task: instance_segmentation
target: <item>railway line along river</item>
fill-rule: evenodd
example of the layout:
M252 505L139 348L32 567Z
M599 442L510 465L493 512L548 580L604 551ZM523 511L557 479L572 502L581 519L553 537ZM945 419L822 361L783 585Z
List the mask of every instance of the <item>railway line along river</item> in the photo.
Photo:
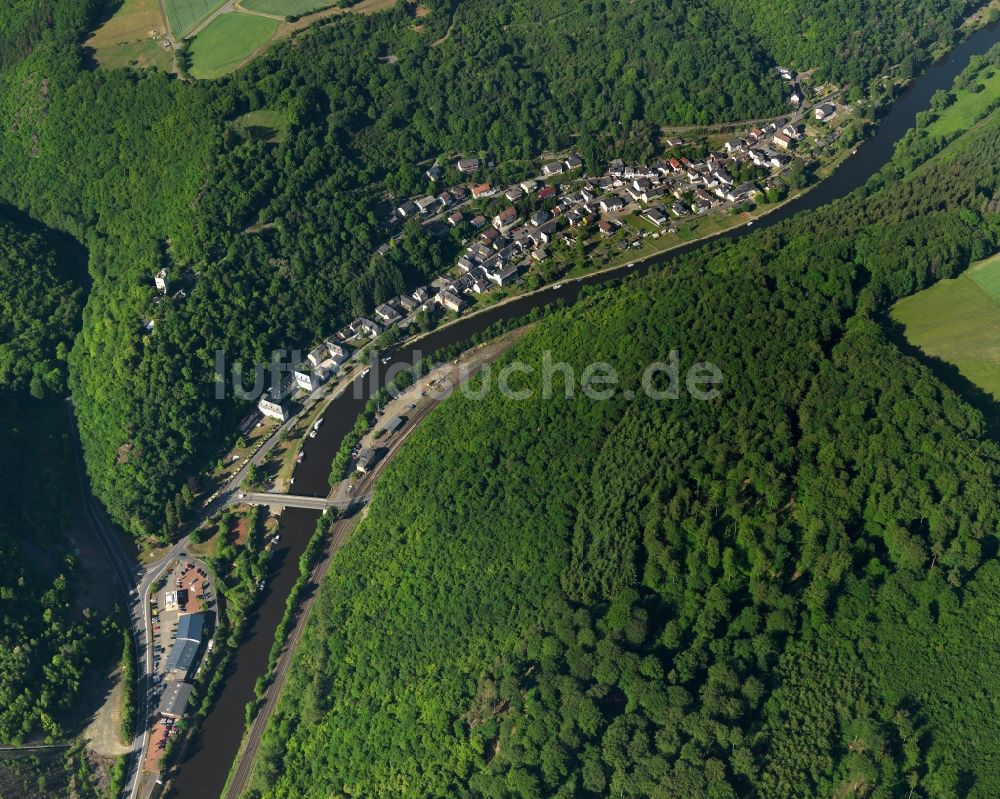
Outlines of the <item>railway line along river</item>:
M267 667L269 653L289 592L297 577L299 557L314 528L318 512L286 508L281 517L281 548L277 550L273 571L244 641L237 651L216 704L199 729L175 775L171 799L203 799L220 796L231 765L238 752L244 725L244 709L253 694L254 683ZM985 53L1000 37L1000 28L995 24L975 32L955 47L945 58L928 68L897 98L873 135L839 169L803 196L760 219L753 228L735 228L715 238L735 238L779 223L791 216L837 200L860 188L890 160L897 141L913 126L917 113L929 108L931 97L938 89L948 89L972 56ZM704 240L684 245L629 267L616 268L524 296L461 319L412 343L405 343L393 356L393 361L411 363L418 357L468 340L497 322L523 317L533 309L561 300L571 304L577 297L582 286L616 280L653 269L706 244ZM331 461L368 399L380 386L380 370L374 368L361 385L352 386L329 404L316 439L306 439L306 460L296 468L294 493L307 496L325 496L329 489L328 476Z

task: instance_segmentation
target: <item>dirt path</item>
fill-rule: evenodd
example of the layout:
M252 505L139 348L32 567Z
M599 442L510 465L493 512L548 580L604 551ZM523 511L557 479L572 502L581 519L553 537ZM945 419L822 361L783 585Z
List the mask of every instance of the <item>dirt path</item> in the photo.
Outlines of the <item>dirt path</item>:
M205 29L210 23L223 14L233 12L237 4L237 0L230 0L218 8L182 38L192 39Z
M251 15L263 17L281 22L285 22L285 17L279 15L269 14L265 12L257 11L245 8L242 4L240 0L235 0L234 9L239 12Z

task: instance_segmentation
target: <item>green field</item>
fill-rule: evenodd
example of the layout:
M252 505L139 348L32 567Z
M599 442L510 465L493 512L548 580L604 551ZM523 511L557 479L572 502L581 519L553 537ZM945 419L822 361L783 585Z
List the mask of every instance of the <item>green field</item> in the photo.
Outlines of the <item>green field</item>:
M182 38L217 8L223 4L218 0L164 0L168 19L172 33L177 37Z
M959 90L956 94L956 99L936 120L927 127L928 135L949 137L957 132L968 128L987 111L988 107L1000 97L1000 69L988 65L979 73L974 82L985 87L982 91L974 92L967 90Z
M220 77L236 69L272 38L280 24L275 20L237 12L224 14L215 19L195 38L190 47L191 73L196 78L208 79Z
M233 121L233 126L242 136L258 141L266 141L276 143L283 142L287 137L289 126L289 119L285 114L267 109L259 109L242 115Z
M280 16L299 16L309 13L326 9L337 4L329 0L244 0L239 4L247 10Z
M972 267L958 278L941 281L929 288L896 304L892 311L892 318L904 326L906 339L927 354L954 365L964 377L1000 401L1000 255Z

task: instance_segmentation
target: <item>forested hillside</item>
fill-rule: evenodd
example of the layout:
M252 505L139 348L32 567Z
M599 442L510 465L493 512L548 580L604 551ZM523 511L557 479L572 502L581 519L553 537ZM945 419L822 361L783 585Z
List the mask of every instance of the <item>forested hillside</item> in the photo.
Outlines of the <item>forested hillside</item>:
M454 242L410 230L387 259L371 258L385 233L377 218L383 193L421 190L419 161L446 152L486 152L514 175L545 148L576 146L590 159L612 152L632 159L648 156L660 124L704 122L782 112L788 105L773 69L789 18L763 15L752 27L720 3L485 2L431 3L426 18L410 3L373 16L343 15L274 49L233 78L219 83L178 81L156 72L84 71L77 43L103 4L86 0L21 0L0 10L1 51L14 54L0 73L0 197L87 244L92 281L81 334L70 356L70 379L93 486L115 520L134 533L163 534L164 507L174 503L185 478L216 458L222 438L244 409L214 399L215 350L224 350L228 362L265 360L276 347L305 347L353 314L438 271L453 254ZM920 20L939 3L913 0L915 16L889 22L866 2L848 16L817 18L802 35L850 56L862 75L937 35ZM264 108L288 122L281 141L258 140L239 119ZM151 277L165 266L171 279L171 295L157 303ZM814 53L798 45L795 58L808 62Z
M425 420L380 482L368 515L338 555L315 604L280 705L265 736L252 797L742 797L904 797L989 799L1000 792L1000 728L991 696L1000 662L996 645L999 447L985 437L982 417L886 338L878 320L894 299L956 273L1000 244L997 173L981 167L1000 157L1000 120L981 123L923 167L906 153L859 195L746 238L691 254L673 268L600 290L540 323L507 357L538 368L545 352L581 372L587 363L610 362L622 377L615 398L600 403L582 395L514 401L491 391L484 400L457 395ZM726 375L718 399L652 400L638 389L643 368L677 348L684 366L711 360ZM512 387L533 387L532 378L518 374Z
M68 436L66 411L61 400L40 401L6 391L0 399L0 449L3 453L3 478L0 483L0 558L5 566L0 574L0 744L19 743L36 734L57 736L65 731L66 714L73 708L83 685L84 671L94 658L101 663L104 656L92 650L100 634L108 630L74 599L77 564L70 547L66 529L77 480Z
M71 274L80 265L66 262L66 254L60 252L38 232L27 230L0 217L0 387L10 391L29 391L36 399L48 395L63 396L66 388L66 363L69 347L79 326L83 289L76 284L82 276Z
M81 264L62 238L36 225L0 218L0 449L4 456L0 485L0 561L5 565L0 576L0 744L18 743L31 736L62 734L68 712L75 704L100 626L73 603L74 577L77 567L67 536L68 510L77 484L65 405L67 351L80 325L83 288L79 285Z

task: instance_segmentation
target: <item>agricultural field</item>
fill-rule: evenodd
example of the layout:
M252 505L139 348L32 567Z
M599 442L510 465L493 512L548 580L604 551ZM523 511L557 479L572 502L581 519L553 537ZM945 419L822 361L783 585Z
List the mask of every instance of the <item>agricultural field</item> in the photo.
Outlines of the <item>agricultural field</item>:
M238 68L263 47L268 44L278 30L278 21L264 17L239 12L222 14L214 20L195 38L190 47L191 73L194 77L204 79L218 78Z
M84 42L84 48L92 51L94 58L101 67L116 68L129 66L144 67L155 67L168 71L172 69L173 59L171 50L165 46L167 33L162 17L158 0L124 0L120 7L107 19L102 22L89 39Z
M331 0L243 0L239 4L241 8L250 11L284 17L289 16L299 16L326 9L337 4Z
M892 311L892 318L903 326L907 340L925 353L955 366L961 375L1000 401L1000 256L995 256L972 267L956 279L943 280L922 292L897 302Z
M182 38L188 35L198 24L202 22L216 9L223 4L218 0L163 0L171 30L176 38Z

